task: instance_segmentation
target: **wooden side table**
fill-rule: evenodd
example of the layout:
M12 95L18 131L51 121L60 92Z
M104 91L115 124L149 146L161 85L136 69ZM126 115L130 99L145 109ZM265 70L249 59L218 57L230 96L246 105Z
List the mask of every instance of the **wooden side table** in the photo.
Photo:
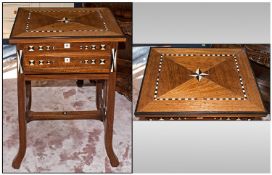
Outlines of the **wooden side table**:
M126 41L119 27L109 9L104 8L19 8L10 38L9 43L16 44L18 60L18 108L19 130L19 150L12 164L14 168L18 169L24 157L26 150L27 123L34 120L60 120L83 119L95 119L104 122L105 130L105 147L112 166L118 166L119 162L113 150L112 145L114 114L115 96L116 74L116 60L118 43ZM37 112L31 111L31 80L51 80L56 80L71 79L75 80L79 79L96 80L96 102L97 110L93 111L74 111L52 112Z

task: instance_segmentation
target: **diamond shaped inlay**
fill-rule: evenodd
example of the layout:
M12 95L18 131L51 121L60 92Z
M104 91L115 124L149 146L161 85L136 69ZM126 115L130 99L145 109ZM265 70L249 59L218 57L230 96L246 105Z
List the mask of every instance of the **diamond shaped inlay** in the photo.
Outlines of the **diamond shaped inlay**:
M66 24L70 22L71 20L71 19L64 17L61 19L56 21L62 22Z
M209 75L209 74L203 72L198 68L195 72L194 74L190 75L191 76L195 77L199 82L202 78L203 77Z

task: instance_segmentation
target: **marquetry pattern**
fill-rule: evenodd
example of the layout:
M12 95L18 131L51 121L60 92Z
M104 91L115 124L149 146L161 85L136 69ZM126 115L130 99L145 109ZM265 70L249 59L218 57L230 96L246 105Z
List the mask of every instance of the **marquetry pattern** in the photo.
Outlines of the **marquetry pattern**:
M47 43L45 44L39 44L33 45L35 44L27 45L25 49L25 50L29 52L33 52L38 51L36 52L51 51L65 51L69 50L86 51L109 51L112 47L112 43L57 43L55 44L51 43Z
M94 65L98 64L101 65L105 65L107 61L105 60L107 59L84 59L84 58L82 59L78 58L72 63L77 62L75 63L85 64L89 64ZM41 66L46 65L50 65L56 63L56 62L53 58L52 60L46 59L42 59L38 60L30 59L29 61L29 65L32 66L37 65ZM63 59L64 61L62 62L66 63L70 63L72 62L70 58L68 57L67 57ZM58 67L60 65L59 61L58 63Z
M227 100L247 100L247 96L243 81L243 79L240 73L240 69L236 54L223 54L225 53L219 54L211 54L207 53L203 54L192 54L190 53L178 54L162 53L160 56L160 61L158 67L158 72L155 85L154 96L154 100L162 100L160 101L169 100L216 100L220 101ZM228 97L212 98L214 97L206 98L193 98L195 97L189 98L175 98L159 97L158 93L159 89L159 85L161 76L161 73L163 69L163 65L165 56L176 57L199 57L200 61L202 57L227 57L232 58L235 64L232 66L235 66L237 73L239 77L240 84L243 97L235 97L230 98ZM198 68L194 74L188 76L191 76L195 78L199 81L204 77L208 75L208 74L199 70L202 68ZM187 76L188 75L181 75L183 76Z
M42 33L53 33L68 32L66 31L73 32L102 32L109 31L109 29L100 10L70 10L69 12L69 16L71 17L66 17L65 14L68 11L62 10L30 10L27 17L25 27L25 32ZM94 17L98 18L100 24L101 22L102 24L102 28L95 28L86 23L84 20L88 15ZM47 20L45 24L43 24L47 26L45 29L43 26L35 27L32 28L31 22L32 18L37 18L37 16L42 16L46 18ZM76 26L74 25L83 26L84 29L68 29L72 27L69 26ZM35 14L35 17L33 17L33 14Z

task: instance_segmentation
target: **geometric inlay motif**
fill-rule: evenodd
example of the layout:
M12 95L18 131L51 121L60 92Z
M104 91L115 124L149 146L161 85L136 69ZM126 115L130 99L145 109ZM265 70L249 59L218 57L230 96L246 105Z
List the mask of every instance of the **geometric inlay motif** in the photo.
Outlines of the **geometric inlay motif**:
M207 74L201 71L199 67L195 72L195 73L191 75L189 75L195 77L199 82L202 78L203 77L208 75L210 74Z
M71 21L71 20L65 17L61 18L63 19L57 20L57 21L65 23L65 24Z
M154 93L154 100L247 100L246 92L240 70L236 55L224 54L200 54L196 55L187 53L189 54L161 54L160 59Z

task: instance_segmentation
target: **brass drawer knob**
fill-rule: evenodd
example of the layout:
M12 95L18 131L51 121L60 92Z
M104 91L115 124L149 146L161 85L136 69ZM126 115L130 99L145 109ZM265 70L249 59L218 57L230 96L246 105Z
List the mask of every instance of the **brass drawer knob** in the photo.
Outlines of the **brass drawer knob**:
M105 63L105 59L100 59L100 63L98 64L104 65Z
M49 60L48 59L47 64L51 64L51 61Z
M88 60L84 60L84 63L87 64L88 64Z
M37 50L42 51L43 50L43 46L39 46L39 49Z
M46 46L46 50L50 50L50 46Z

